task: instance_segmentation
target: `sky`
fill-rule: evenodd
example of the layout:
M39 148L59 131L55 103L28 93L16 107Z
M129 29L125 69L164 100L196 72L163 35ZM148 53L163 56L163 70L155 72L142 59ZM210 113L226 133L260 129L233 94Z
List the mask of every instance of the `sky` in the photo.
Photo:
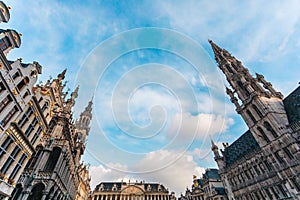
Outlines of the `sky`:
M7 57L12 60L22 57L24 63L38 62L44 67L38 83L46 82L49 77L56 77L58 73L67 68L66 82L71 91L79 84L79 96L73 111L76 118L93 96L93 118L83 161L90 164L91 185L92 189L102 181L118 181L122 180L156 182L163 184L178 195L192 185L192 175L200 177L206 168L216 168L210 148L211 138L222 149L222 142L231 143L248 129L224 92L228 84L215 62L213 52L207 40L211 39L221 47L227 49L248 68L251 74L260 73L286 96L298 86L300 67L300 1L239 1L235 0L219 1L194 0L186 1L161 1L157 0L141 1L69 1L18 1L6 0L6 4L12 7L10 11L11 19L7 24L1 23L2 29L14 29L23 35L20 49L14 49Z

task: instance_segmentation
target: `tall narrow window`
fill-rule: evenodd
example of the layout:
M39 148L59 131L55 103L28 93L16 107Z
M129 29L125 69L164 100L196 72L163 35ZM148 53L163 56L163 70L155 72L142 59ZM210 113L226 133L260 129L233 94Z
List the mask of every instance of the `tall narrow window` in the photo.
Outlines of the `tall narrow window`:
M256 105L252 105L253 108L257 114L260 118L263 118L263 114L261 112L257 107Z
M30 117L33 113L34 111L32 107L30 106L19 121L18 122L19 127L22 128L27 121L28 121Z
M5 117L1 122L0 124L3 126L7 126L6 125L18 111L18 110L17 106L14 106L11 110Z
M268 122L264 122L264 125L267 130L270 131L274 138L277 138L278 136L278 135L271 126Z
M264 132L261 127L259 127L256 129L260 132L261 136L261 138L262 136L264 140L268 143L271 141L269 139Z
M294 177L290 179L297 191L300 192L300 187L299 183L296 179L295 177Z
M252 114L248 109L246 112L251 119L255 124L256 120Z
M4 82L0 82L0 93L1 93L6 89L3 83Z
M266 160L265 159L264 163L266 167L269 172L273 169L272 168L268 161Z
M285 163L284 159L280 156L278 151L274 153L274 154L276 158L280 164L283 163Z
M42 131L42 129L40 126L35 133L32 139L31 138L31 143L34 145L36 141L40 135Z
M2 157L6 152L6 151L11 144L13 143L13 139L9 136L7 136L7 137L3 143L0 147L0 160Z
M293 159L294 157L294 156L290 151L288 147L284 147L283 149L286 154L287 155L289 159Z
M41 109L43 113L48 107L49 103L47 102L46 101Z
M11 165L13 161L14 161L18 154L21 150L19 146L16 146L16 147L12 152L9 157L6 161L4 165L2 166L1 171L1 172L5 174Z
M277 199L279 199L278 191L277 193L273 187L270 187L270 188L272 192L276 198Z
M3 99L0 104L0 112L2 112L11 101L12 103L12 97L9 95Z
M59 158L61 151L61 149L57 147L54 147L52 151L49 156L48 160L45 167L45 171L52 172L54 169Z
M250 95L249 91L247 89L243 84L241 81L238 81L237 83L241 90L245 92L247 94L245 95Z
M280 191L284 197L288 197L288 196L285 190L282 186L283 185L279 185L277 186Z
M39 120L38 121L38 117L34 117L33 121L31 123L28 127L26 131L25 130L25 134L28 138L30 134L31 134Z
M13 170L9 178L12 179L14 179L17 174L21 168L24 162L27 158L27 154L24 153L21 157L17 164Z

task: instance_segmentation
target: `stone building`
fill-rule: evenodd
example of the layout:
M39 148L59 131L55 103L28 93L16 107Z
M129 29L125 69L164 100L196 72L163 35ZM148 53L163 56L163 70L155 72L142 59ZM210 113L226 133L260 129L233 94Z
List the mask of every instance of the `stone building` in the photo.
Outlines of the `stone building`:
M187 188L185 195L181 195L180 200L227 200L227 196L225 192L225 188L224 187L220 176L217 169L213 169L209 168L208 170L207 168L204 174L202 174L202 178L197 179L197 178L198 177L194 176L193 184L191 190Z
M80 163L80 159L85 149L86 138L89 132L89 125L91 120L92 100L81 114L79 119L74 123L72 115L72 108L75 104L75 100L78 94L78 87L71 93L70 97L66 99L67 93L63 92L64 85L63 82L66 71L65 69L56 79L48 80L46 84L34 87L34 91L39 91L43 95L37 99L38 102L44 99L50 99L48 104L51 108L49 113L50 119L45 133L43 134L40 142L35 149L35 153L31 158L18 181L15 189L11 196L11 200L23 200L66 199L75 200L78 188L82 182L81 178L83 167Z
M0 29L0 128L1 132L0 137L0 199L7 199L13 190L20 175L31 156L35 153L35 149L41 136L41 133L45 132L47 125L46 119L41 111L44 102L38 102L32 89L37 80L37 75L41 73L41 67L36 61L31 64L24 64L21 59L14 61L8 61L6 57L10 50L20 47L21 41L20 34L13 30L4 30ZM10 19L9 8L0 0L0 22L6 22ZM45 107L45 113L47 108Z
M76 200L90 200L91 191L90 186L90 179L91 181L89 174L89 168L86 164L85 166L82 162L82 165L81 163L77 172L79 177L79 185L77 189Z
M225 89L236 109L237 113L241 115L249 129L230 145L224 143L224 150L221 150L221 156L216 145L212 142L212 149L214 156L219 168L219 172L227 192L229 199L300 199L300 148L299 144L300 128L300 86L284 99L282 94L274 89L271 84L265 80L263 75L257 74L255 78L249 73L248 69L243 66L242 63L225 50L219 47L211 41L209 41L215 55L215 59L230 85L231 89L227 88Z
M137 183L115 182L102 182L98 185L97 185L92 194L92 200L174 200L176 199L174 195L174 193L169 194L169 191L161 184L155 183L135 182Z

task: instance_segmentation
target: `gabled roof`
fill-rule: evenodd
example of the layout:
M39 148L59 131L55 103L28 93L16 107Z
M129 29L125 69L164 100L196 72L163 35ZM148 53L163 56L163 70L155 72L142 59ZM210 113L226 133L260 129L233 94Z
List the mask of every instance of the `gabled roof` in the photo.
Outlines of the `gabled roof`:
M256 151L256 150L260 148L257 142L251 132L248 130L229 146L224 150L223 155L225 160L226 166L233 164L234 162L251 153Z
M296 122L300 121L300 86L297 88L291 93L283 100L284 105L287 115L288 119L290 124L296 123Z

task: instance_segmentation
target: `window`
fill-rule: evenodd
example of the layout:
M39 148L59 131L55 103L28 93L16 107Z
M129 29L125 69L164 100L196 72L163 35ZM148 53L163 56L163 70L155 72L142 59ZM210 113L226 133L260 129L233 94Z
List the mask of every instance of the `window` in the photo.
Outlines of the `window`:
M9 178L12 179L14 179L17 174L22 166L23 162L27 159L27 154L24 153L21 157L17 164L13 170Z
M287 155L289 159L293 159L294 157L292 153L290 151L288 147L284 147L283 149L286 154Z
M273 169L272 168L270 164L269 164L267 160L265 160L264 163L269 172Z
M16 79L19 77L20 77L20 72L18 71L14 74L13 74L12 78L15 80Z
M298 192L300 191L300 187L299 182L298 183L295 177L294 177L290 179L294 186Z
M46 101L41 109L43 113L48 107L49 103L47 102Z
M237 83L238 85L242 90L243 91L247 94L245 95L250 95L249 91L247 89L243 84L241 81L238 81Z
M259 127L256 129L260 132L261 136L261 138L262 136L264 140L268 143L271 141L269 139L264 132L261 127Z
M254 169L258 176L259 175L261 174L256 164L254 167Z
M283 185L279 185L277 186L280 191L284 197L288 197L287 193L286 192L282 186Z
M28 121L30 117L33 113L34 112L32 107L30 106L22 117L19 121L18 124L21 129L27 121Z
M25 132L25 134L28 138L29 136L34 129L39 120L38 121L38 117L34 117L34 118L31 124L30 124Z
M61 153L61 149L57 147L54 147L52 151L49 156L48 160L45 166L45 171L48 172L52 172L54 169L56 165L58 160Z
M16 147L12 152L9 157L6 161L4 165L2 166L1 171L1 172L5 174L11 165L12 163L15 159L18 154L21 150L19 146L16 146Z
M0 147L0 160L2 157L6 152L6 151L11 144L13 143L13 139L9 136L8 135L6 139Z
M279 151L275 152L274 154L276 158L280 164L282 163L286 163L285 162L281 156L279 155Z
M246 111L246 112L251 119L255 124L256 120L255 118L249 110Z
M4 38L0 39L0 49L3 51L7 49L8 47L12 46L8 38L7 37L6 35Z
M18 110L17 106L14 106L12 109L5 117L1 122L0 124L3 126L7 126L6 125L12 118L17 112Z
M252 105L253 108L260 118L263 118L263 114L261 112L257 107L256 105Z
M30 78L26 77L18 83L17 87L20 92L29 82L29 79Z
M271 126L268 122L264 122L264 125L267 130L270 131L274 138L277 138L278 136L278 135Z
M0 112L2 112L9 103L12 102L12 97L9 95L3 99L0 104Z
M31 143L34 144L41 133L42 132L42 128L40 126L37 131L35 133L32 139L31 138Z
M0 93L1 93L6 89L3 83L4 82L0 82Z
M265 191L268 196L270 200L274 199L273 198L269 190L267 189L269 188L265 189Z
M23 96L23 100L24 99L31 93L28 91L26 91Z

